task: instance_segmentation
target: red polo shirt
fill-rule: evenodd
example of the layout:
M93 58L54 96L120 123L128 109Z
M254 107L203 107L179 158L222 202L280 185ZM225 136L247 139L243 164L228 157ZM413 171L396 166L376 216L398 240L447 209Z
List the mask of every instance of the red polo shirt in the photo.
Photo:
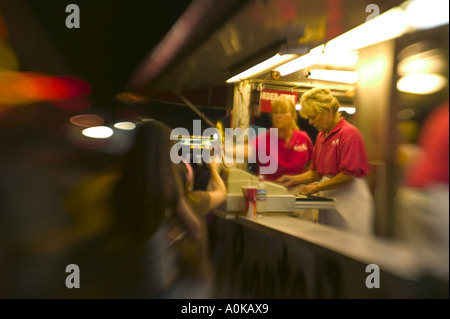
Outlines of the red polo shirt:
M424 123L421 132L419 139L419 146L423 149L424 153L410 169L407 174L405 184L409 186L417 187L421 188L426 187L436 182L443 183L448 185L449 181L449 104L448 101L432 111Z
M344 118L340 118L339 121L327 137L321 131L317 136L316 141L312 155L312 162L311 169L316 170L321 175L329 175L334 176L340 173L352 175L359 177L366 176L369 172L369 167L364 142L362 136L356 127L347 122Z
M251 143L256 156L255 155L258 175L260 171L260 167L269 166L276 157L278 161L278 167L275 173L265 175L266 180L275 180L284 175L296 175L305 172L305 164L310 161L313 147L312 142L307 133L299 130L293 130L292 136L288 144L286 144L285 140L277 137L273 134L271 135L268 129L265 134L258 135ZM258 146L262 144L261 140L265 140L266 146L266 152L270 162L262 164L258 154ZM271 140L277 138L278 146L275 154L269 154Z

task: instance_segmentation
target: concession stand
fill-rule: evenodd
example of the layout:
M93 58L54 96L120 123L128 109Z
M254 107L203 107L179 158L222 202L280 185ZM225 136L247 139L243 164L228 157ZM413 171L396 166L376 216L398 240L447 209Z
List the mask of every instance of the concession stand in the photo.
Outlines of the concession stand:
M310 210L331 214L336 200L317 196L298 197L294 191L267 181L267 213L247 217L245 212L242 186L257 182L257 177L247 171L247 163L223 168L221 175L227 187L227 201L214 212L210 221L211 253L217 267L217 296L225 298L421 298L429 296L448 296L448 282L423 277L420 258L411 247L392 238L394 197L397 172L395 162L398 113L406 102L396 88L400 50L431 36L448 45L448 25L408 34L408 28L376 39L369 34L373 24L379 35L382 28L374 24L377 19L389 26L389 15L397 15L401 1L385 1L379 6L380 18L369 21L366 5L360 1L309 1L303 0L281 1L216 1L212 7L202 0L194 2L155 51L145 60L129 83L128 93L158 99L164 96L167 101L182 101L204 120L203 106L214 108L220 106L228 120L218 127L222 131L224 125L231 128L267 127L272 100L281 95L288 96L297 104L302 94L316 86L328 88L341 104L341 114L360 130L366 142L371 170L368 181L376 203L375 237L367 237L350 233L301 218L301 211ZM305 121L298 124L314 140L316 132ZM225 85L226 93L221 101L212 106L220 90ZM257 70L253 69L269 59L274 63ZM207 87L207 102L197 97ZM215 119L202 122L208 127L216 125ZM183 34L182 38L175 36L177 30ZM358 42L360 32L365 43ZM253 73L242 74L251 69Z

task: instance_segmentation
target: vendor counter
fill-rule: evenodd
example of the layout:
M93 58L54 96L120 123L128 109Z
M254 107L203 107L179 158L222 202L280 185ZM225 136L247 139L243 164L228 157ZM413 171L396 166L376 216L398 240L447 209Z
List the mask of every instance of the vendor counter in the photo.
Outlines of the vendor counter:
M215 295L219 298L382 298L448 298L448 283L443 283L423 275L418 257L410 248L400 243L387 241L372 237L364 237L327 226L300 219L294 214L276 213L253 217L246 217L241 213L227 213L217 210L210 226L212 256L217 266L217 282Z

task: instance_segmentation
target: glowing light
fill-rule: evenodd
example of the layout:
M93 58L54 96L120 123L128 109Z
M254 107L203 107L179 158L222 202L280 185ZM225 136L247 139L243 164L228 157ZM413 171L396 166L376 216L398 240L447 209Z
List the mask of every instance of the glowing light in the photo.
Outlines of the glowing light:
M369 86L380 83L383 81L385 71L387 67L388 63L387 58L381 54L368 61L363 63L359 66L358 75L358 84L362 86Z
M35 100L32 94L34 92L33 88L33 84L30 80L28 76L22 73L16 72L0 72L0 104L11 105L20 105L34 102Z
M412 55L406 58L399 62L397 69L399 75L405 75L409 73L439 73L444 71L447 66L447 63L443 57L442 53L438 50L434 49Z
M338 110L339 112L344 111L349 114L355 114L356 110L356 108L354 107L340 107Z
M136 124L132 122L127 121L125 122L119 122L114 124L114 127L118 129L125 130L132 130L136 128Z
M328 70L311 69L308 78L312 79L329 81L347 83L352 84L356 82L358 78L358 76L357 72L350 71Z
M320 58L318 64L322 64L329 65L337 67L355 67L357 64L359 59L359 55L358 51L354 51L350 52L342 52L334 54L323 54Z
M96 126L94 127L90 127L83 130L82 133L83 135L88 137L93 138L103 139L111 137L113 134L113 130L110 128L106 126Z
M420 73L416 74L409 74L399 79L397 83L397 89L402 92L417 94L425 95L434 93L439 91L444 88L447 84L447 79L441 75L435 74L425 74Z
M395 7L380 15L337 37L327 42L324 52L325 53L347 52L357 50L384 41L395 38L405 33L409 26L405 11L399 7Z
M430 1L418 0L413 1L406 1L402 6L406 13L408 23L414 28L419 30L428 29L444 25L449 23L449 0L434 0Z
M269 70L276 66L291 60L296 57L296 55L290 54L281 55L277 53L277 54L270 58L262 62L231 78L225 81L228 83L237 82L241 80L249 78L253 76L256 76Z
M37 102L42 101L46 101L55 103L83 96L91 92L90 85L83 80L71 77L63 76L55 77L44 74L29 72L0 72L0 103L12 105L17 105Z
M279 67L275 69L275 70L279 72L281 76L284 76L303 69L318 63L320 60L320 56L319 56L315 54L308 53Z

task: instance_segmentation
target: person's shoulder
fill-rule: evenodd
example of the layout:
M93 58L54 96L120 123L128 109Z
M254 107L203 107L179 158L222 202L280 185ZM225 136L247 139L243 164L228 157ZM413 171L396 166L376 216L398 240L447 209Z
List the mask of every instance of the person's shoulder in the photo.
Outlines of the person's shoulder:
M301 139L305 139L310 140L310 138L308 134L307 133L307 132L301 130L293 129L293 136L298 138Z
M358 128L344 119L342 119L341 126L339 130L340 135L341 139L345 139L350 141L355 140L360 140L362 139L362 135Z
M303 136L307 136L307 133L305 131L297 129L293 129L293 133L294 135Z
M357 131L355 132L359 132L357 128L353 124L349 122L344 118L340 118L339 123L338 121L339 130L342 132L346 132L351 133Z

